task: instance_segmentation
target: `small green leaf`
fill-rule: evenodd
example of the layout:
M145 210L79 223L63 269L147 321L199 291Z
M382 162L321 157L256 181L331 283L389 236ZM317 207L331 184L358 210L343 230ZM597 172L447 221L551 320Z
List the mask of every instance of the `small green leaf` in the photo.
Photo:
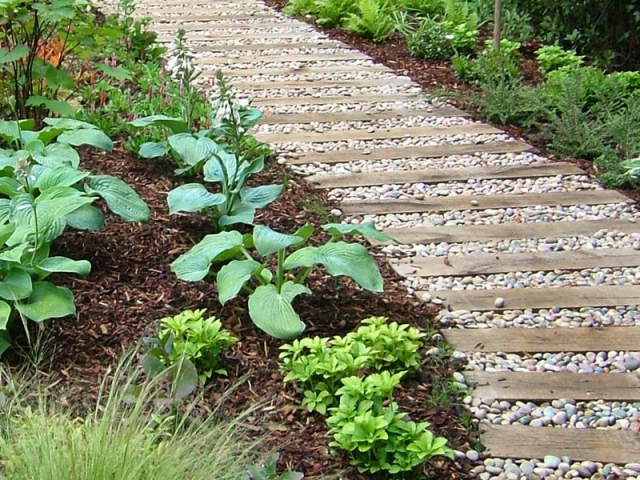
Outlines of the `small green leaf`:
M392 238L376 229L373 222L366 222L358 225L352 224L335 223L322 225L323 229L332 235L335 239L339 239L346 235L361 235L367 238L382 242L397 242Z
M0 301L0 330L6 330L7 328L8 322L10 318L12 309L9 304L3 301ZM1 355L4 350L1 350L0 355Z
M12 268L2 281L0 281L0 298L12 301L28 298L32 293L32 283L30 274L21 268Z
M62 272L69 273L75 273L84 277L90 273L91 269L91 263L86 260L73 260L66 257L57 256L47 258L38 264L38 268L48 273Z
M40 322L52 318L59 318L74 314L76 313L73 294L69 289L57 286L45 281L42 281L33 283L33 292L26 303L16 303L17 310L28 318L36 322Z
M255 188L247 187L243 187L240 192L240 197L242 201L256 209L263 208L277 199L282 190L282 185L263 185Z
M306 287L289 281L284 283L280 292L273 284L258 287L249 298L248 305L250 317L257 327L274 337L280 339L291 339L301 334L306 327L293 308L292 303L295 297L303 293L309 294L312 292Z
M135 222L147 222L150 218L150 212L149 208L136 192L126 183L118 178L106 175L91 176L89 183L85 185L85 190L90 194L96 194L100 196L105 200L111 211L125 220Z
M224 203L226 199L225 195L221 193L214 194L208 191L204 185L197 183L183 184L169 192L167 200L170 214L174 214L180 212L199 212L207 208Z
M10 51L6 47L0 48L0 65L21 60L23 58L29 54L29 48L25 45L18 45Z
M126 69L120 66L113 67L104 63L98 63L94 65L95 69L102 71L106 75L110 77L114 78L118 80L129 80L132 78L130 72Z
M161 157L169 153L170 148L167 141L163 141L159 142L146 142L141 145L138 154L140 157L148 159Z
M253 235L253 239L256 249L262 257L275 253L292 245L299 244L303 239L294 235L288 235L277 232L265 226L259 225L254 228Z
M261 264L253 260L245 259L247 260L235 260L224 266L220 270L217 275L216 282L218 291L219 301L223 305L228 301L236 297L244 285L261 266Z
M57 115L66 116L73 116L75 112L73 108L70 103L64 101L49 99L43 96L32 96L27 99L26 106L34 106L38 107L42 106L52 113Z

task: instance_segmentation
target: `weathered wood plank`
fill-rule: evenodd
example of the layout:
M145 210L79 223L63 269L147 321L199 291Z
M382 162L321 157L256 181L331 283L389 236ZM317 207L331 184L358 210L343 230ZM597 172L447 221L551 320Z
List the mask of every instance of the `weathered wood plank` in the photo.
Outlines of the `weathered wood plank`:
M535 458L542 459L547 455L553 455L559 457L568 456L574 461L584 461L625 464L630 463L637 463L640 456L640 437L631 430L606 430L566 428L540 428L515 425L493 425L481 424L481 441L488 451L483 453L491 457L504 458Z
M416 127L405 127L381 129L372 132L362 129L327 131L322 133L312 132L303 132L286 134L282 133L264 134L255 134L257 139L266 143L284 143L293 141L302 143L327 142L335 142L349 140L370 140L393 139L455 135L495 134L501 131L493 127L482 124L471 124L467 125L454 125L447 127L426 126ZM414 171L404 172L404 177L410 178ZM361 174L373 176L378 174Z
M315 96L293 97L263 98L256 98L251 101L253 105L266 107L270 106L297 105L316 105L339 104L354 104L375 103L380 101L381 96L377 94L363 94L365 95L339 96ZM420 94L390 94L384 96L384 102L408 102L422 100L425 98Z
M206 8L200 9L202 15L184 15L184 8L174 9L152 9L136 8L134 14L134 18L149 18L155 22L177 20L191 22L196 22L242 21L246 21L254 19L279 19L274 13L266 10L249 14L244 14L240 15L230 14L221 15L213 13L216 9ZM217 12L228 12L228 10L222 10L218 9ZM181 14L180 16L169 17L166 15L174 15ZM192 7L189 11L193 11Z
M369 200L345 201L341 203L341 210L346 214L379 214L412 213L438 211L469 210L500 209L510 207L514 208L538 205L545 206L620 203L632 200L617 191L607 190L586 190L575 192L553 192L542 194L483 195L441 196L428 197L423 200L408 200L404 199L392 200Z
M393 79L364 79L339 81L333 80L313 80L291 81L250 82L236 82L234 85L236 91L258 91L269 90L273 91L277 90L308 89L339 87L348 88L361 88L391 85L411 85L411 81L401 77ZM290 133L289 137L297 135Z
M250 40L255 38L255 35L251 34L216 33L212 34L199 34L186 32L186 38L191 41L205 41L228 40ZM304 38L313 39L317 38L318 34L311 31L307 31L305 32L275 32L261 33L260 37L264 39L292 39L294 38L299 39ZM173 43L175 40L175 36L171 35L158 36L157 43Z
M225 76L231 78L236 77L240 78L249 76L262 75L303 75L340 73L344 72L351 73L363 72L367 73L380 72L386 72L391 71L386 67L379 64L363 65L358 66L342 65L323 67L305 67L307 66L280 68L271 68L265 67L254 69L248 69L220 68ZM215 76L217 70L203 70L201 77L210 77Z
M251 7L257 4L253 1L240 1L240 0L229 2L221 2L218 0L196 0L192 1L178 0L152 1L143 1L136 3L136 8L147 8L152 7L161 8L164 6L181 6L187 8L192 8L198 5L206 6L207 8L212 7L224 8L243 7ZM258 4L260 9L263 6Z
M384 232L400 242L410 244L449 243L457 243L477 241L506 240L513 240L533 238L566 238L592 235L600 230L615 230L627 233L640 233L640 223L632 223L625 220L614 219L608 220L599 220L555 222L518 223L508 224L486 225L473 225L438 227L406 228L395 228L385 229Z
M198 58L194 60L194 64L203 65L231 65L239 63L253 63L257 62L268 63L312 62L333 61L365 60L369 58L360 53L333 53L325 55L317 54L304 54L271 56L253 56L231 57L227 56L209 57Z
M500 141L477 144L461 144L418 147L376 148L366 152L359 150L335 151L323 153L313 152L302 154L297 157L287 159L287 163L292 164L324 163L333 164L351 162L409 158L435 158L454 155L472 155L486 153L503 154L524 152L533 148L529 145L520 141L514 141L506 142Z
M416 277L483 275L498 273L515 272L566 270L579 270L596 267L605 268L610 268L640 265L640 252L633 249L598 249L552 252L539 252L515 254L505 254L476 253L465 255L448 256L445 264L443 257L414 257L390 263L399 275Z
M493 398L503 400L542 401L560 399L587 400L606 400L629 401L640 400L640 380L635 373L609 373L595 374L564 372L550 372L546 373L532 372L475 372L463 372L468 385L475 385L473 395L479 398Z
M344 45L336 42L291 42L287 43L271 43L267 44L263 43L247 45L248 44L221 45L213 44L209 45L197 46L190 48L194 52L208 52L231 51L244 51L271 50L276 49L280 50L313 48L319 50L326 49L345 48Z
M632 285L619 286L526 288L483 290L443 290L435 292L416 291L417 298L424 299L426 294L443 299L444 305L453 310L483 311L500 310L512 310L537 309L559 307L570 308L623 306L640 304L640 286ZM504 298L504 306L500 308L495 308L495 302L498 297Z
M489 166L481 167L455 168L420 170L392 171L337 175L312 175L305 179L319 188L338 188L413 183L442 183L454 181L465 181L469 179L495 179L524 178L563 175L577 175L584 174L583 170L573 164L562 162L551 162L528 165Z
M447 340L455 350L466 352L502 352L506 353L569 352L575 353L584 352L617 351L637 351L640 345L640 327L627 326L623 327L612 327L601 328L589 327L565 328L496 328L474 329L450 329L442 331Z
M158 32L167 32L176 31L182 28L185 32L194 31L211 30L252 29L260 28L263 29L291 28L298 28L302 31L309 31L309 26L306 24L294 21L286 23L262 23L258 25L254 23L239 23L213 24L209 23L191 24L162 24L154 23L150 25L151 29ZM274 33L278 32L270 32Z
M377 111L333 112L320 112L285 114L269 114L262 118L259 123L272 125L277 124L298 124L321 123L354 122L362 121L363 122L384 119L402 118L411 116L416 117L467 117L470 115L454 107L445 106L443 107L435 107L431 109L405 109ZM235 87L242 87L244 82L234 82Z

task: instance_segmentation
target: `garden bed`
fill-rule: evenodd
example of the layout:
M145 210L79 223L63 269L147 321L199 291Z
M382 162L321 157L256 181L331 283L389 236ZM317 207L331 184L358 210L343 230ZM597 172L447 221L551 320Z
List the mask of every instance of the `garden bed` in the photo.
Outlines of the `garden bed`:
M154 333L158 319L178 313L188 308L207 308L241 341L223 358L229 377L219 377L206 387L203 400L205 407L220 398L228 387L241 382L225 403L226 413L232 416L257 403L266 404L254 419L256 432L267 432L270 445L280 451L282 464L313 478L348 469L348 462L331 457L327 452L328 436L324 420L300 408L294 387L284 387L277 360L279 343L258 331L248 317L245 299L237 299L220 308L213 282L180 282L170 270L169 264L210 231L206 220L197 216L169 216L165 193L181 182L172 174L173 165L166 161L143 161L117 147L112 154L83 149L81 167L90 171L115 175L133 185L152 210L152 220L147 224L128 224L108 213L106 229L99 232L66 232L54 245L55 252L91 262L93 271L85 280L62 275L55 283L71 288L75 296L78 313L75 319L54 320L48 323L42 354L49 360L41 363L52 384L57 383L55 399L63 404L78 398L89 401L97 396L101 379L125 350L135 347L146 334ZM412 300L382 256L377 260L385 279L385 293L377 294L363 291L344 281L321 275L312 276L310 284L314 294L299 297L295 307L307 325L306 336L333 336L352 331L362 319L371 316L386 316L395 321L412 324L431 332L434 328L432 308ZM413 420L431 421L434 432L447 438L454 449L465 451L471 448L469 434L451 406L436 405L438 397L430 383L431 378L446 379L451 376L451 365L440 357L423 357L424 361L416 377L404 382L397 392L397 401ZM288 186L278 200L259 213L255 221L288 233L308 222L318 225L326 221L321 216L332 208L329 202L299 178L291 175L282 166L275 164L251 180L257 184L280 182ZM427 478L463 479L469 476L448 460L434 459L424 468ZM344 478L370 478L349 472ZM436 337L425 346L425 350L439 343Z

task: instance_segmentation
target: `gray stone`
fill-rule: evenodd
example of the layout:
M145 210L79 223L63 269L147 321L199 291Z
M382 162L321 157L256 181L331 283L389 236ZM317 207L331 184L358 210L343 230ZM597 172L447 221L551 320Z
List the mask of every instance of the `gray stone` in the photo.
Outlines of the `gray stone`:
M561 463L561 459L558 457L550 455L546 455L548 456L545 456L543 461L544 465L550 468L554 469L558 468L559 464Z
M474 450L471 450L466 452L466 456L470 461L475 462L479 460L480 456L478 452Z

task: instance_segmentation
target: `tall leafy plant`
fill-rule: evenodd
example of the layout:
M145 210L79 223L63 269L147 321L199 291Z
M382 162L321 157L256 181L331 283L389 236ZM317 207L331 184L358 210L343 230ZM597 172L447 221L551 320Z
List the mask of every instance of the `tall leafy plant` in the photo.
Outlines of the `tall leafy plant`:
M249 293L248 308L250 317L257 327L274 337L284 339L296 337L304 331L305 326L293 306L294 299L302 294L312 294L304 282L316 266L322 266L332 277L348 276L364 289L376 292L383 291L383 280L376 264L365 247L359 244L340 241L346 235L360 235L382 241L391 241L389 237L379 232L370 224L357 225L327 224L321 227L332 236L328 242L320 246L305 246L315 231L310 224L302 227L292 235L283 234L261 225L254 227L252 235L243 235L235 230L207 236L199 243L172 263L171 269L181 280L198 281L209 275L212 264L224 264L215 274L220 303L224 304L244 291Z

